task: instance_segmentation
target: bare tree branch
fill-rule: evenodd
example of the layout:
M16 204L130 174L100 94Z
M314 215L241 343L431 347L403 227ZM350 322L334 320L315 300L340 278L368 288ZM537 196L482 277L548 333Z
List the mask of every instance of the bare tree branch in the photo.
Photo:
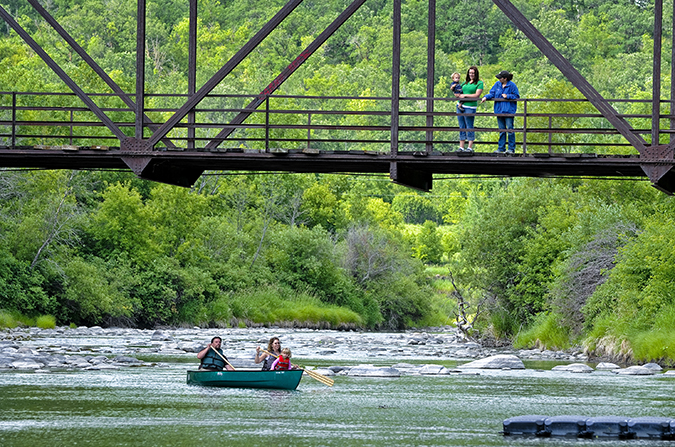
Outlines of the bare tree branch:
M448 272L449 279L453 287L453 291L449 294L457 303L457 308L453 312L457 323L457 327L467 339L472 339L469 333L473 330L475 322L476 322L489 298L489 295L484 296L475 306L470 304L456 283L453 275L451 271ZM475 312L471 318L470 308L475 307Z

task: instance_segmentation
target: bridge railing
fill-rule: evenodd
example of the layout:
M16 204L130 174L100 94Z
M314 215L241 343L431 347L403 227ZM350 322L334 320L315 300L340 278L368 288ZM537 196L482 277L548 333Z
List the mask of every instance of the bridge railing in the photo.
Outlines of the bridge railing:
M265 96L263 104L255 110L245 108L255 96L247 95L208 95L194 111L195 125L183 120L167 136L177 148L203 151L206 145L226 133L228 137L215 150L272 151L301 150L390 152L391 148L391 97L306 96L276 95ZM0 92L0 147L73 148L100 146L119 147L119 141L73 93ZM632 147L588 101L583 99L558 99L524 98L518 101L518 111L515 115L515 130L518 148L526 153L587 153L631 155L637 153ZM402 97L399 102L398 151L422 152L430 150L443 152L454 151L459 141L455 98ZM145 111L150 121L144 123L144 137L152 135L153 124L163 124L184 102L188 95L146 94ZM622 117L626 119L636 132L649 141L651 133L651 100L618 100L609 100ZM495 149L499 133L491 101L479 106L475 115L476 151L489 152ZM91 94L97 104L125 134L134 137L135 115L115 94ZM661 141L668 142L672 117L667 111L671 102L662 100L660 117ZM247 117L241 124L230 124L242 114ZM433 112L427 112L427 104L433 100ZM194 138L188 138L188 128L194 128Z

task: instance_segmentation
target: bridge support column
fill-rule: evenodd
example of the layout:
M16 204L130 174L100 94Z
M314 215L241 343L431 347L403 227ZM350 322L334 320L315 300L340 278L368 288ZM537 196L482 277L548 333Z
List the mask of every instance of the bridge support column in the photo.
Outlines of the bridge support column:
M428 193L432 187L433 178L432 173L406 167L405 165L397 162L390 162L390 178L394 183L420 190Z

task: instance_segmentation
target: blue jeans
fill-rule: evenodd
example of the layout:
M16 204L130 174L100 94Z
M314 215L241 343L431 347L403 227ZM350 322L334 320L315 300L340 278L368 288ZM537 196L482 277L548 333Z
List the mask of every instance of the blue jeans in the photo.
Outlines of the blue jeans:
M514 126L514 116L497 116L498 125L499 129L512 129L506 132L500 131L498 143L498 152L505 152L506 137L508 132L508 151L515 152L516 141L515 140L515 133L513 132Z
M476 109L464 107L463 111L457 107L457 114L458 124L460 129L474 129L474 124ZM475 140L475 131L468 131L460 130L459 135L459 140L462 141L466 140L471 141Z

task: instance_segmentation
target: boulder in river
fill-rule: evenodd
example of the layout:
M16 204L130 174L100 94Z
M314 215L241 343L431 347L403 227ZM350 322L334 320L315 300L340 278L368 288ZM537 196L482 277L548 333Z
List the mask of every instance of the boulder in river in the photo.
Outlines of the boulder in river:
M31 370L39 369L43 366L42 365L32 360L18 360L11 363L12 368L19 369L33 369Z
M606 362L602 362L596 365L596 370L613 370L620 369L620 366L616 365L617 364Z
M649 363L642 365L644 367L652 370L656 372L657 371L662 371L662 367L656 363L651 362L653 363Z
M361 377L400 377L400 372L396 369L389 367L378 367L371 365L357 365L350 369L348 376Z
M118 356L113 359L114 362L121 363L142 363L141 361L135 358L126 356Z
M585 364L581 363L572 363L574 364L562 365L558 365L552 368L552 371L566 371L576 373L589 373L593 372L593 368Z
M448 369L441 365L429 364L425 364L419 371L419 375L445 375L450 373Z
M495 355L482 359L473 361L456 367L460 369L525 369L523 362L517 356L509 354L502 354L500 355Z
M653 370L642 366L630 366L630 367L623 369L612 371L618 374L625 375L651 375L655 374Z

